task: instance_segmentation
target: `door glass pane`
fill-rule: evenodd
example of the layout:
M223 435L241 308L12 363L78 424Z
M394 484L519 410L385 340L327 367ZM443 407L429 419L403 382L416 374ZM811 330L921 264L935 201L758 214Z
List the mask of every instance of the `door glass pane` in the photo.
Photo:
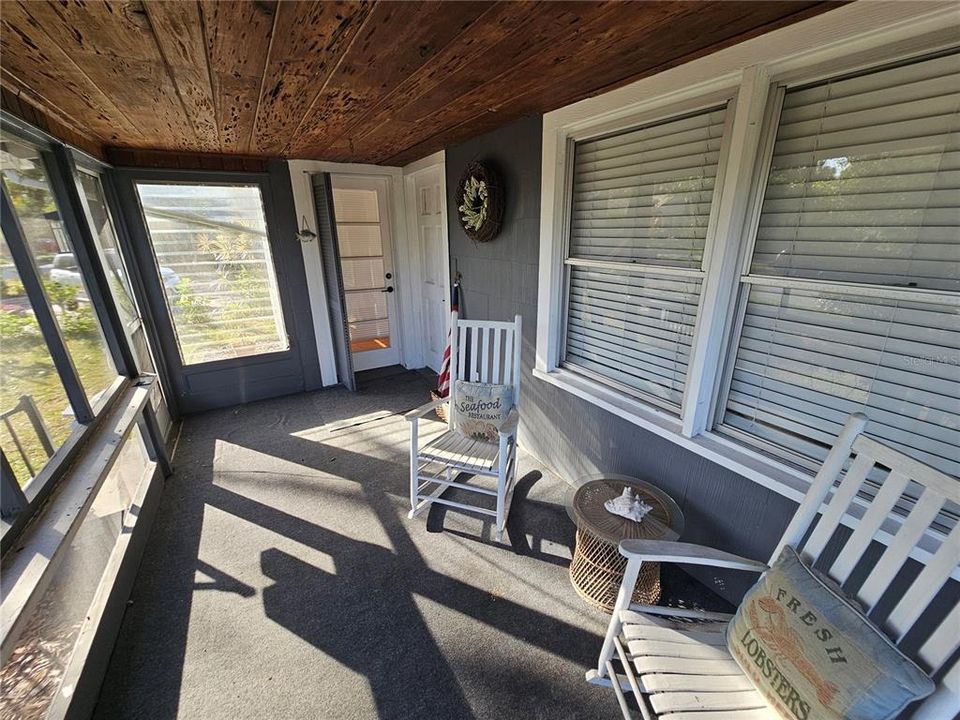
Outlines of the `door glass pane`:
M4 238L0 233L0 372L0 411L4 420L0 425L0 446L10 463L19 484L23 487L43 468L50 456L63 442L69 434L73 424L70 404L50 355Z
M117 246L116 236L106 203L100 180L97 176L81 171L79 175L82 189L90 214L89 218L104 268L110 284L112 294L124 324L128 326L139 317L135 306L126 273Z
M377 190L334 188L333 192L344 294L346 303L350 348L353 353L385 349L391 347L386 271Z
M163 184L136 184L183 362L187 365L286 350L288 345L260 190L256 185L199 185L167 183Z
M7 136L3 141L0 162L4 182L9 193L29 248L42 276L47 295L88 398L94 402L117 376L82 276L57 208L43 161L38 149Z
M355 223L379 223L379 206L376 190L344 188L334 188L333 190L336 218L338 222Z

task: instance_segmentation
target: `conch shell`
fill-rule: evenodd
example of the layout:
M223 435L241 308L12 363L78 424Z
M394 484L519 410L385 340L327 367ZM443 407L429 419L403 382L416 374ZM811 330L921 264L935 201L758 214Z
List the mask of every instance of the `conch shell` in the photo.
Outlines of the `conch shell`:
M624 487L622 494L605 502L604 506L607 511L613 514L627 518L636 522L640 522L653 508L638 498L630 487Z

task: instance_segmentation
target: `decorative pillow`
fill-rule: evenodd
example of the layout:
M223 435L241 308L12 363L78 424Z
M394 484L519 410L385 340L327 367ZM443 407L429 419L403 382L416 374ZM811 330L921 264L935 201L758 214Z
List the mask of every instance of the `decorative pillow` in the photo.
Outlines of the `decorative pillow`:
M456 382L454 407L452 408L454 429L469 438L492 442L498 441L498 432L513 406L513 387L509 385L502 385L475 383L459 380Z
M865 617L859 608L845 598L835 583L828 583L803 563L794 549L787 546L777 561L746 595L727 631L727 648L754 685L783 719L794 720L879 720L896 717L906 705L933 692L934 685L930 678Z

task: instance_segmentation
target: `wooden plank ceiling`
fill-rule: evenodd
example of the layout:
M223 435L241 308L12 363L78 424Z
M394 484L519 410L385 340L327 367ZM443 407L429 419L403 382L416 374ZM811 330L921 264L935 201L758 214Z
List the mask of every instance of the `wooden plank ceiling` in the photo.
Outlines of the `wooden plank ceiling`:
M530 113L540 114L832 8L824 2L224 2L201 0L125 2L6 2L0 12L0 82L8 110L45 118L50 129L82 139L85 148L116 148L402 164Z

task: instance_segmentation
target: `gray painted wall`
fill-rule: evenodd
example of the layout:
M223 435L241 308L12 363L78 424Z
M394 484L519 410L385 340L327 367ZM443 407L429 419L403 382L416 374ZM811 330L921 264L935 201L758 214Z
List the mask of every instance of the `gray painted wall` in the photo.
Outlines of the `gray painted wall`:
M541 117L530 117L446 149L446 162L451 269L462 276L461 306L466 318L505 320L520 312L524 322L521 443L524 448L569 481L596 472L624 473L650 481L670 493L685 513L686 529L682 540L703 543L765 561L797 506L792 501L568 393L532 377L535 350L539 240L541 136ZM490 162L501 174L506 200L503 228L499 236L489 243L475 244L460 229L453 196L465 164L473 160ZM724 597L735 602L756 578L753 574L707 570L695 573Z

